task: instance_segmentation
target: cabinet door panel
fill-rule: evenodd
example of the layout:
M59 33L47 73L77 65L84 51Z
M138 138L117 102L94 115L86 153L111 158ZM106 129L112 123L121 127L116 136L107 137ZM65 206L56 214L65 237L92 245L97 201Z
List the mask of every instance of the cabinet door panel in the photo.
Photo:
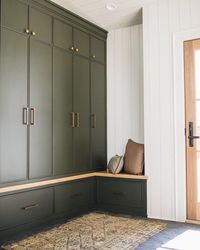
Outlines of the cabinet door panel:
M78 48L78 52L74 52L76 53L83 56L89 57L89 35L88 35L85 33L79 30L75 29L74 30L74 46L77 50Z
M89 90L89 61L83 57L75 56L74 59L74 91L73 89L74 95L74 112L80 114L80 126L74 129L74 143L73 141L74 149L74 170L77 172L81 172L85 170L90 170L89 162L89 158L90 150L89 151L90 143L90 125L89 121L90 121L89 113L90 109Z
M31 40L30 45L30 106L35 108L35 125L30 126L30 178L38 178L50 176L52 173L52 50L50 46L46 45L35 40Z
M22 109L27 106L27 38L24 36L11 31L1 29L1 44L0 87L0 163L0 182L9 182L22 180L26 179L27 167L27 126L23 125L22 118Z
M72 129L71 122L72 102L72 55L66 51L56 48L54 50L54 98L53 102L54 106L54 119L53 132L54 136L53 143L53 147L54 157L53 155L54 163L54 175L61 175L66 174L72 171L72 157L73 153L72 144Z
M71 26L64 23L60 21L56 20L54 22L54 45L67 50L70 50L73 44L72 43L72 28Z
M100 170L105 168L106 166L107 161L106 156L106 93L105 86L106 88L105 79L105 69L104 65L95 62L91 62L91 115L92 113L91 122L92 128L91 132L92 138L92 143L91 147L92 155L92 168L96 170Z
M33 32L35 32L35 34L34 38L45 42L50 43L52 42L52 17L33 8L31 8L30 11L30 30Z
M104 63L105 61L105 42L100 40L93 37L91 37L91 55L94 60Z
M26 28L28 28L28 6L17 0L2 0L1 3L2 10L1 13L2 17L1 18L1 25L12 29L16 31L24 33Z

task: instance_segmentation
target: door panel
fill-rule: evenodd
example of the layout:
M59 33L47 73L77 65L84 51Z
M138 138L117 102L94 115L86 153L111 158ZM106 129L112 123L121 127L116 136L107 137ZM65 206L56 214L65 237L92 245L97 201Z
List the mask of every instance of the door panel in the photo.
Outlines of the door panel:
M200 157L200 108L200 73L200 40L195 40L191 41L184 42L185 72L185 98L186 120L186 171L187 181L187 219L194 220L200 220Z
M28 6L17 0L2 0L1 3L2 10L1 11L1 25L12 29L19 32L24 33L26 28L28 28Z
M91 37L91 55L94 60L104 63L105 61L105 42L100 40L93 37Z
M89 35L88 35L85 33L79 30L75 29L74 30L74 45L75 49L78 49L78 53L76 50L75 54L76 53L83 56L89 57Z
M69 173L73 171L72 164L73 149L72 146L72 134L71 113L73 109L72 106L72 60L72 55L65 51L54 47L54 98L53 102L54 106L54 119L53 132L54 136L53 143L54 154L53 152L54 166L54 175L61 175Z
M30 45L30 106L35 108L35 125L31 125L30 130L30 178L38 178L50 176L52 175L52 51L51 47L40 42L35 40L31 40Z
M32 8L30 10L30 30L31 32L35 32L34 38L48 43L52 43L52 17L39 11L39 10Z
M89 72L89 60L78 56L74 56L74 75L73 92L74 98L73 96L74 102L74 112L80 114L80 126L75 128L74 129L74 139L73 143L74 151L74 171L79 172L85 171L90 169L89 159L90 151L90 118L89 111L90 113L89 86L90 81Z
M54 45L67 50L70 50L73 44L72 41L72 28L71 26L64 23L60 21L56 20L54 22Z
M22 118L22 109L27 106L27 38L24 36L11 31L1 29L1 50L0 95L0 115L1 119L0 126L0 182L9 182L22 180L26 179L27 167L27 126L23 125Z
M105 79L105 69L104 65L95 62L91 62L91 127L92 143L91 147L92 155L92 168L96 170L106 169L105 168L107 164L106 153L106 93L105 86L106 88Z

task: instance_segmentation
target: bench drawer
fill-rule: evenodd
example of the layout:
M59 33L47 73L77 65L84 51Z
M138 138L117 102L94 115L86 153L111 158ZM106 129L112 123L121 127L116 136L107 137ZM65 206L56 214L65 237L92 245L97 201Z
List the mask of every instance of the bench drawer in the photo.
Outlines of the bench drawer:
M130 213L130 214L146 216L146 181L142 180L129 180L110 178L103 178L101 177L97 179L97 201L99 206L113 212Z
M14 226L34 221L35 219L39 219L53 214L53 188L47 188L45 189L37 190L22 192L24 193L13 194L6 196L0 197L0 230Z
M70 215L73 214L80 212L85 209L92 208L94 201L94 178L90 178L88 179L70 182L66 184L57 186L55 188L55 212L58 213L66 213Z

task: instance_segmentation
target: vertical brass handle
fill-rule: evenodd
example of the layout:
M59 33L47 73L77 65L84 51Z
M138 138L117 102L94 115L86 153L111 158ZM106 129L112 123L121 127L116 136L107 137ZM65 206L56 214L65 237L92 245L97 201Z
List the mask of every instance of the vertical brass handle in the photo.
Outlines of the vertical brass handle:
M92 118L91 121L92 119L91 124L92 122L91 126L92 128L96 128L96 114L92 114L91 117Z
M76 127L79 128L80 126L80 113L76 113Z
M35 108L30 108L30 125L35 125Z
M71 112L71 125L73 129L75 126L75 113L73 112Z
M24 125L28 125L28 109L29 108L25 107L23 109L23 122L22 120L23 124Z

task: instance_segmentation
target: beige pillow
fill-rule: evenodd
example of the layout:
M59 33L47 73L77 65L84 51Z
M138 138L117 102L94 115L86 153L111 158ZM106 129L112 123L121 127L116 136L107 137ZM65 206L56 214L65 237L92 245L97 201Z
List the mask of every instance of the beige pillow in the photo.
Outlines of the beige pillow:
M117 174L121 172L124 164L123 157L124 156L120 156L116 155L117 156L112 157L109 162L107 169L107 172L115 174Z
M130 139L129 139L127 144L126 147L124 168L124 172L131 174L138 175L139 175L143 174L144 164L144 145L142 144L137 143Z

